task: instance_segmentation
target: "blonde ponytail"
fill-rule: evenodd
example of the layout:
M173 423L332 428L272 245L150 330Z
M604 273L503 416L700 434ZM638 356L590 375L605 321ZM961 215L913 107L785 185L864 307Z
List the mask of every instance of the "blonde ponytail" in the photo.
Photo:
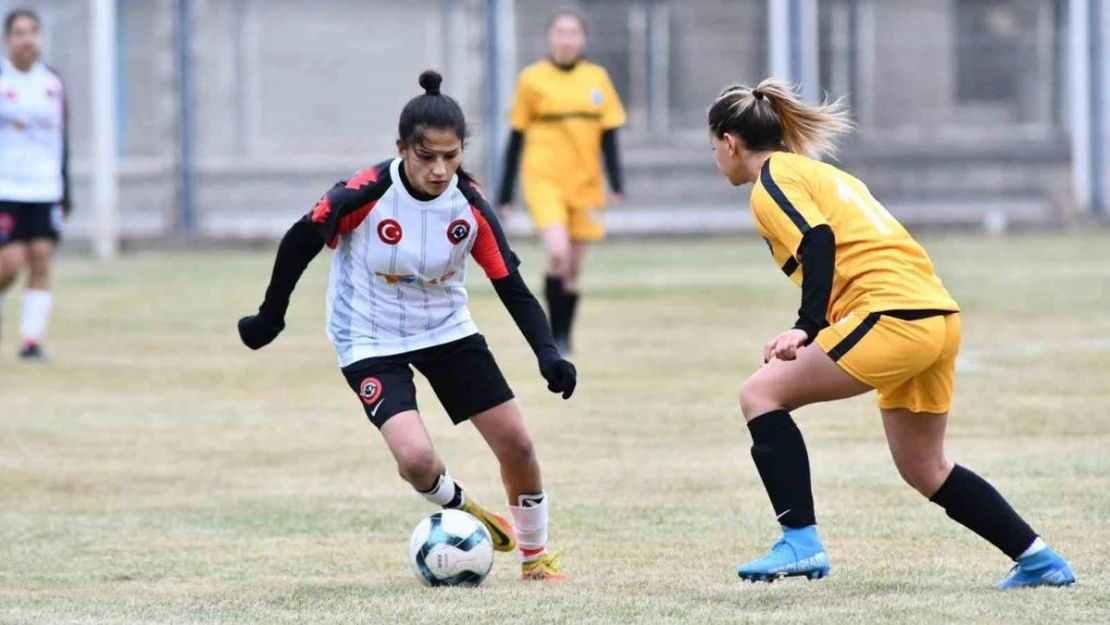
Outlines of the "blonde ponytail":
M838 137L853 130L855 126L842 99L811 106L801 101L790 86L775 78L766 78L754 88L742 85L733 85L723 89L710 108L707 116L709 128L718 138L729 132L740 137L748 150L783 150L813 157L836 156Z

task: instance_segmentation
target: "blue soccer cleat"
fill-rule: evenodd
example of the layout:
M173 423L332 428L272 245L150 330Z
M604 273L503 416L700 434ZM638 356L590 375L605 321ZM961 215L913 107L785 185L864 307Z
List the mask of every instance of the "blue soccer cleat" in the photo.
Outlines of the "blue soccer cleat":
M824 578L830 573L829 558L819 538L815 525L797 529L783 527L783 537L775 543L767 554L760 558L740 565L737 570L738 576L742 579L754 582L759 581L771 582L786 577L803 576L811 580Z
M995 585L1000 589L1023 588L1042 586L1067 586L1075 583L1076 578L1068 562L1050 548L1045 548L1038 552L1020 559L1016 563L1005 578Z

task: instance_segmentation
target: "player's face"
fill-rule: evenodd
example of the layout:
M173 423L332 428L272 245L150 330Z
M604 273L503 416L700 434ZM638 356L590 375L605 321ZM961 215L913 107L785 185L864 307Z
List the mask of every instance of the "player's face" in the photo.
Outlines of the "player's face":
M720 172L725 175L733 186L740 186L750 181L744 179L740 154L742 146L739 140L732 135L726 133L724 137L718 138L713 131L709 131L709 138L715 157L716 164Z
M30 17L20 17L15 20L6 36L8 47L9 58L18 66L26 66L32 64L38 59L41 43L38 23Z
M445 191L452 178L461 166L463 154L463 147L461 139L454 130L430 128L423 131L420 138L407 146L398 141L399 155L403 158L405 171L410 183L416 190L436 197Z
M582 56L586 43L586 36L582 25L577 18L570 16L560 16L553 21L547 33L549 54L556 63L563 64L572 63Z

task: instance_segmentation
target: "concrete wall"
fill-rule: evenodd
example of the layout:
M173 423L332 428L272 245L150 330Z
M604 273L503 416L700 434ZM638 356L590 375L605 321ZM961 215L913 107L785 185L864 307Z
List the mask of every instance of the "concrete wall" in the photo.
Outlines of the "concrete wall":
M398 112L418 92L417 74L430 66L445 71L445 90L460 100L478 134L467 150L472 169L482 172L482 124L485 46L481 0L193 0L196 140L200 226L249 232L266 216L289 220L306 210L333 181L359 167L392 154ZM1008 0L996 20L1004 30L1016 19L1027 77L1014 103L961 102L958 92L958 34L961 0L857 0L871 5L874 50L857 59L857 73L869 68L868 90L853 96L867 99L862 142L849 148L845 161L864 165L877 184L910 195L952 190L943 179L925 185L915 173L934 160L951 164L966 175L968 193L1034 193L1027 176L1010 176L1014 154L1027 163L1030 151L1059 168L1063 138L1058 107L1060 73L1053 8L1060 0ZM670 0L669 130L658 136L645 132L646 89L635 81L636 44L628 16L643 0L580 0L592 24L590 56L607 66L633 117L624 139L633 202L725 201L703 146L704 110L721 86L731 81L754 82L764 75L767 63L766 0ZM175 0L120 0L123 215L128 231L154 233L171 230L179 212L179 128ZM88 0L30 0L24 3L42 11L46 27L47 59L65 74L74 106L72 123L78 187L74 229L89 230L86 178L90 145ZM543 26L554 5L546 0L515 0L517 70L544 54ZM961 142L968 145L968 167L960 168ZM820 0L825 9L851 0ZM826 49L821 63L840 62ZM0 10L16 3L0 0Z

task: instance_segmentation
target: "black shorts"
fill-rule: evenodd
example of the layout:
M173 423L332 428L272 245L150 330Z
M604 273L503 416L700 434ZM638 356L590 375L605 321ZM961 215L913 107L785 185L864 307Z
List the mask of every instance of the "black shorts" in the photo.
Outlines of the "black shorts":
M35 240L47 239L55 242L59 241L64 216L61 206L57 203L36 203L0 201L0 246L14 242L29 242Z
M407 353L365 359L344 367L342 371L352 389L360 398L367 417L379 429L391 417L404 411L418 410L412 368L414 367L427 379L453 423L458 424L480 413L513 399L514 395L498 366L482 334L475 334L452 342Z

